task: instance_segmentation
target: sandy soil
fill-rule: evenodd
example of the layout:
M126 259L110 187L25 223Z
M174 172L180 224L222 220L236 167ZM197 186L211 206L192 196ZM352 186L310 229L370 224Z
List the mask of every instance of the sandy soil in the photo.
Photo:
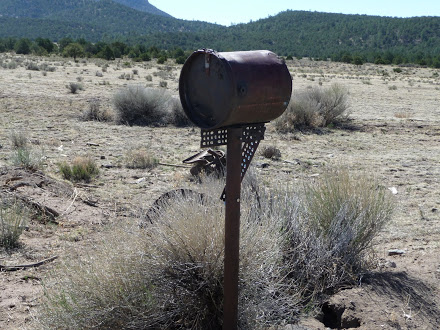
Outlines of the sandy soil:
M393 191L396 208L393 220L376 240L376 252L381 266L362 278L357 287L340 291L327 302L319 319L303 319L299 328L311 329L340 328L381 329L440 329L440 84L439 71L425 68L402 68L403 72L394 72L392 67L366 64L361 66L304 60L288 62L293 77L294 91L314 86L338 83L349 89L351 107L350 122L343 127L285 135L278 134L270 123L262 145L273 145L281 150L283 160L275 161L256 156L253 161L260 178L267 184L286 183L296 186L319 175L328 168L343 166L351 171L372 174ZM133 216L136 210L146 208L164 192L189 185L188 168L160 166L152 170L128 169L122 166L125 153L128 147L144 146L163 163L176 164L200 150L199 129L132 127L103 122L81 121L80 117L93 101L100 100L101 108L112 111L112 96L122 87L131 84L155 87L166 81L166 88L176 96L180 66L130 63L123 61L109 62L107 70L101 71L106 62L89 60L78 63L61 58L35 58L1 54L0 63L17 62L16 69L0 69L0 188L29 198L39 205L47 205L58 214L55 224L35 219L21 237L22 248L8 252L0 251L0 265L30 264L53 256L62 257L71 247L87 249L99 236L106 224ZM32 325L32 317L42 293L41 279L58 260L36 268L0 273L0 329L20 329ZM90 155L102 168L98 179L90 184L72 185L61 180L57 164L81 155ZM15 132L26 134L34 150L44 156L42 172L30 174L11 166L12 145L10 137ZM25 70L24 64L30 61L55 67L53 72ZM70 93L66 85L80 81L85 89L77 94ZM404 255L388 256L389 249L402 249Z

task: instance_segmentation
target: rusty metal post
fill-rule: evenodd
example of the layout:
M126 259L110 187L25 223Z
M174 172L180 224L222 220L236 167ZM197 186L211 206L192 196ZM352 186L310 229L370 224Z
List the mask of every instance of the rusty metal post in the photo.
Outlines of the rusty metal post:
M227 156L226 195L225 226L225 246L224 275L223 330L236 330L238 325L238 286L239 264L240 209L241 179L241 150L242 144L241 140L242 134L242 128L228 128Z

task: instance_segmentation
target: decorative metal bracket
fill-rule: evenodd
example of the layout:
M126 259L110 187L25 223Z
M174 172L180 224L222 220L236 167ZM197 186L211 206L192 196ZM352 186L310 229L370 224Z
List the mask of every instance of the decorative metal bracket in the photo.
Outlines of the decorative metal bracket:
M242 134L241 139L242 143L241 154L241 181L242 181L247 171L259 145L260 141L264 139L264 135L266 128L263 122L262 124L255 124L244 126L242 128ZM201 130L201 147L204 148L225 145L228 143L228 131L225 127L220 129L212 130ZM226 187L221 196L221 200L225 201L226 197Z

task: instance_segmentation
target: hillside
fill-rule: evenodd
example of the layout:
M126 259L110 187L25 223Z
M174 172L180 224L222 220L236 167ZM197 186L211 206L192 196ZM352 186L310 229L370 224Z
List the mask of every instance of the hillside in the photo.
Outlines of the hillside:
M0 3L0 16L15 17L25 17L38 18L51 16L54 13L67 10L71 11L80 8L89 6L100 0L81 0L83 1L75 0L2 0ZM154 6L150 4L148 0L113 0L117 3L136 10L148 13L167 17L171 17L170 15L158 9Z
M114 0L114 1L131 8L141 11L153 14L160 15L168 17L172 16L160 10L154 6L150 4L148 0Z
M81 1L65 0L3 0L0 4L0 37L32 38L43 37L56 41L64 37L83 38L93 42L104 40L118 40L132 44L141 43L147 46L157 46L163 49L171 49L178 47L189 50L200 48L212 48L220 51L258 49L270 49L282 55L302 56L340 60L348 54L361 57L365 60L373 62L379 58L385 63L395 62L397 64L407 61L417 62L421 64L434 62L440 54L440 17L397 18L361 15L352 15L299 11L285 11L277 15L246 24L241 24L229 27L202 22L181 20L168 16L152 14L144 11L158 9L143 0L85 0Z
M0 4L0 12L4 13L0 20L0 37L24 37L34 39L38 37L48 38L56 41L68 35L74 38L82 37L95 42L99 41L105 37L110 38L122 37L132 35L142 35L160 32L196 32L206 28L211 24L202 22L186 21L139 11L110 0L102 0L98 1L90 0L79 1L65 0L39 0L35 1L21 0L6 0ZM137 3L130 1L124 1L128 2Z

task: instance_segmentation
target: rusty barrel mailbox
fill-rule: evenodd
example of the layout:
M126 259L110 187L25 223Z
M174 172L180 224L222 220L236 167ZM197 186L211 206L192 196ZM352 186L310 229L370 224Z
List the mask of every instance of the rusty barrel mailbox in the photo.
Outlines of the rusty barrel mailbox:
M266 50L234 52L217 52L210 50L200 50L193 53L186 61L182 69L179 84L180 97L184 111L192 122L203 129L212 129L237 125L269 122L282 114L290 101L292 86L292 79L284 61L272 52Z
M264 124L280 116L286 109L290 100L292 88L291 76L283 60L272 52L265 50L233 52L216 52L207 48L195 52L187 59L182 69L179 82L179 92L182 105L187 116L193 123L201 128L201 148L227 145L226 174L226 186L221 198L226 203L225 218L225 236L223 330L237 330L238 316L239 235L240 229L240 205L241 183L260 142L264 137L265 128Z

